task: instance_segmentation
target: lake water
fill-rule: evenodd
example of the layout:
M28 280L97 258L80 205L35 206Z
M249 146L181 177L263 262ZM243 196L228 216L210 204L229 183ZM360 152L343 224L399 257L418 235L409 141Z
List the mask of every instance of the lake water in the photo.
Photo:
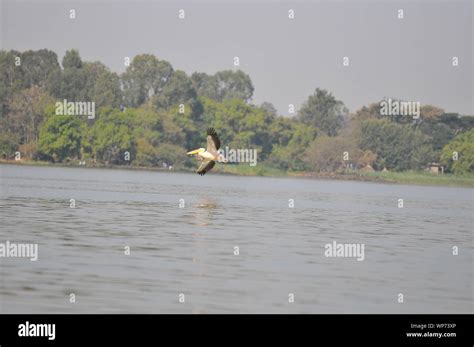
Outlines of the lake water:
M473 189L305 179L224 176L211 174L201 177L195 174L143 171L1 165L0 242L38 243L39 257L36 262L23 258L0 258L0 313L472 313ZM365 257L363 261L352 258L331 258L325 256L325 244L339 242L365 244ZM71 292L75 294L76 303L69 302ZM184 294L185 303L179 303L179 293ZM459 255L453 255L453 246L459 247ZM76 208L70 208L70 199L75 199ZM397 302L399 292L403 294L403 303ZM404 207L398 208L398 199L403 199ZM294 208L289 208L289 199L294 199ZM294 294L294 302L289 302L289 293ZM131 247L129 256L124 251L126 246ZM234 254L235 247L239 247L239 255Z

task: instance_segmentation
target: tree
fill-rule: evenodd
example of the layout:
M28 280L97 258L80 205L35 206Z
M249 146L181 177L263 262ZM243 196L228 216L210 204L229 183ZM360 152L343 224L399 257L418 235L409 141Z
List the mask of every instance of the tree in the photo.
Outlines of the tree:
M445 113L443 109L430 105L422 105L420 108L420 118L424 121L432 121L436 122L439 121L441 116Z
M25 84L24 87L30 87L35 85L41 87L47 87L51 83L50 79L54 73L60 72L60 68L57 56L54 52L46 49L42 49L37 51L26 51L21 56L21 67Z
M456 174L472 173L474 170L474 129L458 135L448 144L443 148L441 156L441 162L446 166L448 171L452 171Z
M105 107L112 107L119 108L122 102L122 93L120 84L120 80L117 74L111 72L106 66L99 62L82 62L78 52L74 50L67 51L63 59L64 70L58 74L53 75L51 79L54 83L49 89L54 96L59 99L65 99L69 101L84 101L95 102L96 108Z
M405 125L392 122L387 119L372 120L362 121L358 130L357 137L359 147L363 150L370 150L378 156L375 165L379 168L385 167L389 169L399 170L416 169L420 169L434 158L430 156L424 157L419 153L431 153L425 146L430 146L430 138L417 129L410 125Z
M196 72L191 75L191 80L196 91L198 95L207 98L214 100L218 100L218 85L217 80L214 76L203 73Z
M305 161L310 166L312 170L320 172L324 171L328 172L332 171L336 171L348 168L361 168L367 165L371 165L375 162L376 156L373 152L369 150L364 151L357 147L356 139L350 136L339 136L333 137L325 136L321 136L311 143L311 144L305 152Z
M417 147L413 149L412 153L410 158L404 158L408 165L407 168L418 170L425 168L429 163L437 161L437 159L439 156L434 150L432 145L428 139L426 142L421 144Z
M187 159L183 154L186 152L183 147L168 143L164 143L156 148L156 154L157 162L161 165L165 164L166 165L171 165L181 167Z
M288 141L284 140L273 144L272 150L268 160L269 163L281 169L298 170L304 170L308 168L307 161L305 161L305 152L311 142L313 142L318 133L317 129L312 126L293 121L290 123L291 131L292 132L285 134L285 131L281 134L288 138ZM280 122L280 127L282 123Z
M268 102L263 102L260 106L261 110L262 109L268 114L273 117L275 117L278 115L278 111L277 110L272 103Z
M252 82L249 76L240 70L236 71L228 70L216 72L216 75L211 76L201 73L195 73L191 76L193 83L198 95L218 101L222 101L230 99L239 99L248 102L251 100L254 89Z
M361 107L359 110L357 110L350 120L352 121L350 122L361 122L370 119L377 119L381 118L380 109L381 108L380 103L373 103L369 105Z
M332 94L325 90L317 88L314 94L308 97L307 101L302 106L298 114L298 119L304 123L316 127L329 136L335 136L342 127L344 123L344 115L347 111L343 103L335 98Z
M62 63L63 69L80 69L82 66L82 59L81 59L78 51L73 49L72 50L68 50L63 58Z
M240 70L235 72L230 70L226 70L215 73L215 77L217 82L218 88L217 90L218 100L222 101L229 99L240 99L246 102L250 101L252 97L254 89L252 82L249 76Z
M136 141L132 134L133 129L132 112L130 111L125 113L118 110L107 109L99 115L98 119L94 124L89 134L89 141L92 145L92 154L95 159L105 162L107 164L129 164L134 160L136 149Z
M49 90L55 83L54 77L61 72L56 53L45 49L36 51L27 51L22 53L17 51L0 51L0 116L8 112L7 102L13 96L22 90L36 86Z
M173 106L181 104L191 104L196 101L197 95L196 91L193 86L191 79L187 76L185 72L178 70L173 73L169 81L163 88L160 94L156 95L154 99L155 106L159 109L167 109Z
M20 145L20 138L18 134L9 132L1 132L0 135L0 157L3 159L10 159L14 157L15 153Z
M21 143L24 144L31 142L36 142L38 139L40 126L47 112L47 109L53 106L54 100L44 89L35 85L16 94L9 100L8 105L9 112L5 120L2 122L4 126L19 135Z
M0 89L1 115L5 114L7 111L6 103L10 96L11 95L25 87L25 84L23 80L23 73L20 67L16 66L15 61L16 57L20 57L21 53L16 51L0 51Z
M270 140L272 145L287 146L289 142L295 134L295 127L299 122L294 119L290 118L282 117L276 117L270 125L269 129L270 135ZM314 137L310 141L314 140Z
M305 152L305 156L304 161L310 166L313 171L321 172L322 171L335 171L344 167L344 162L343 158L344 152L348 151L349 147L346 140L341 137L330 137L326 135L318 138L309 146Z
M106 66L99 62L95 62L93 63L84 63L83 67L85 80L85 92L83 93L86 101L95 101L96 108L105 107L109 107L116 108L120 107L122 100L122 92L120 88L120 80L118 75L111 72Z
M431 139L430 141L434 150L439 153L443 147L453 139L456 133L447 125L443 123L439 122L433 122L422 122L419 127L419 128L424 134L428 135Z
M77 116L61 115L51 115L41 127L38 145L38 149L41 155L47 159L56 162L62 162L68 159L74 158L78 158L80 155L82 139L85 131L85 125Z
M62 60L63 70L59 76L53 76L57 81L57 86L52 88L52 92L54 96L60 99L65 99L69 101L90 101L87 97L88 89L86 72L83 67L83 63L77 50L68 50Z
M219 130L219 135L221 138L221 142L226 144L231 148L248 148L257 149L260 160L264 160L270 152L272 147L271 136L269 129L274 118L261 108L248 104L244 101L239 99L229 99L221 103L207 98L202 98L204 108L203 117L203 128L201 132L201 141L205 140L204 134L205 126L212 126Z
M474 116L461 116L456 113L444 113L440 118L440 122L447 125L453 130L455 134L461 133L469 130L474 127Z
M138 107L150 99L154 95L161 94L164 87L168 82L173 72L171 64L164 60L160 60L153 55L148 54L136 55L133 60L121 77L124 95L125 105L129 107Z
M133 162L135 165L142 166L154 166L158 164L157 151L155 147L145 138L141 137L136 140L136 156Z

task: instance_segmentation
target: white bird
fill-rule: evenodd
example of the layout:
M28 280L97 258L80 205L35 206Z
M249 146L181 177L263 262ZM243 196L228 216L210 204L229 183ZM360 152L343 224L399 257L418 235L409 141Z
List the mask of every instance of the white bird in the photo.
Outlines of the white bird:
M214 167L216 161L227 162L226 160L222 158L218 151L220 147L220 141L214 128L207 128L207 149L201 148L188 152L187 151L187 155L194 155L197 159L203 161L197 170L197 173L202 176L203 175Z

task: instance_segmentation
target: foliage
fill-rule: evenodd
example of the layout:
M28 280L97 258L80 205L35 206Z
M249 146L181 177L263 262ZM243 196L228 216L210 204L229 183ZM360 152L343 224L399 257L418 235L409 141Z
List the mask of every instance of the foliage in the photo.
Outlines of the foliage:
M474 117L450 113L431 105L421 105L419 119L381 116L380 103L373 103L363 107L349 117L343 102L335 98L329 91L319 88L302 104L297 117L281 117L271 103L251 104L254 88L249 75L242 71L219 71L212 75L196 72L189 76L183 71L174 69L170 63L150 54L137 54L121 76L112 72L101 62L84 62L76 50L67 51L60 64L54 52L45 49L36 51L0 51L0 158L12 159L18 150L24 158L64 162L79 159L105 164L165 167L195 167L196 163L185 155L186 151L205 146L207 126L217 128L223 149L257 149L259 167L230 165L223 167L222 171L261 174L276 172L310 170L320 172L344 171L348 168L359 169L369 164L378 170L385 168L398 171L423 169L428 163L440 161L454 174L465 174L473 171ZM91 121L82 115L67 116L55 114L54 103L65 99L70 102L94 101L96 118ZM453 152L458 152L459 160L452 160ZM344 151L349 155L348 160L343 160Z
M254 89L252 82L249 76L240 70L235 72L230 70L227 70L218 72L214 75L210 76L204 73L194 73L191 77L198 95L221 102L230 99L239 99L248 102L251 100Z
M361 121L358 137L358 144L362 150L369 150L377 155L377 159L375 163L376 167L380 169L384 167L395 170L420 169L433 160L433 152L429 142L429 137L424 134L419 130L409 125L404 125L392 122L386 119L372 120Z
M325 90L317 88L312 96L310 96L301 108L298 114L298 118L304 123L315 127L323 131L327 136L335 136L342 127L344 123L344 115L347 111L345 108L343 103L335 98L332 94Z
M135 154L135 147L136 143L132 135L131 127L132 123L130 113L124 113L117 110L109 110L111 109L102 112L90 131L90 142L94 144L92 151L93 157L97 160L103 161L107 164L126 164L131 162Z
M0 158L5 159L13 159L15 153L19 147L20 145L20 137L18 134L9 132L3 132L1 133L0 134Z
M84 124L77 116L61 115L52 115L45 121L40 130L40 135L38 145L38 149L41 155L50 160L57 162L62 162L70 158L78 158L80 154L82 140L84 129Z
M372 151L368 150L364 151L358 148L355 138L348 136L337 136L335 137L321 136L311 143L311 144L305 153L305 160L310 166L313 171L337 171L343 169L354 168L361 168L367 165L373 165L376 159L376 155Z
M122 81L125 105L129 107L137 107L149 100L152 96L161 94L164 87L171 78L173 71L171 64L164 60L160 60L153 55L147 54L143 54L135 56L135 57L122 76Z
M454 137L453 141L452 141L443 148L441 156L441 162L447 166L447 170L455 173L456 174L465 174L474 172L474 129ZM454 161L455 153L457 153L457 160Z
M15 133L20 136L21 143L35 142L38 140L39 132L39 128L44 119L48 108L52 106L55 100L43 89L35 85L27 89L24 89L12 95L8 102L8 106L9 112L0 122L3 128Z

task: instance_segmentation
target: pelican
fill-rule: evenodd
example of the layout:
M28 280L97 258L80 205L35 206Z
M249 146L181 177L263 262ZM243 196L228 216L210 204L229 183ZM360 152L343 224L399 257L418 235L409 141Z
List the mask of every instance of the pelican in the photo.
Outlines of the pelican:
M199 167L196 172L201 176L212 169L215 165L215 161L222 161L227 162L224 160L222 160L218 151L220 147L220 141L214 128L207 128L207 149L201 148L188 152L187 151L187 155L195 155L196 159L203 161Z

